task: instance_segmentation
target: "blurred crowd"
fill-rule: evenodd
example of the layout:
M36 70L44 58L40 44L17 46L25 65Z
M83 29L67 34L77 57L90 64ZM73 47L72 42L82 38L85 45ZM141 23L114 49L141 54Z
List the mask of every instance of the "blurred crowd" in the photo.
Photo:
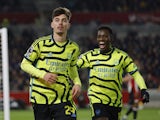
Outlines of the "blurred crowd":
M107 12L105 11L112 12L144 12L154 12L160 10L159 5L160 5L160 1L158 0L154 0L154 2L151 0L121 0L117 1L117 0L85 0L71 0L71 2L69 2L65 0L61 0L59 1L62 5L66 6L74 11L81 12L91 12L89 11L95 12L99 11L100 12Z
M33 11L31 12L36 11L36 7L32 0L1 0L0 3L0 11L5 13L6 12L20 12L18 11L23 12L28 12Z
M63 0L51 0L58 5L65 6L72 10L72 11L79 12L107 12L105 11L114 12L151 12L155 12L160 10L159 5L160 7L160 1L158 0L154 0L154 3L153 0L118 0L120 1L114 0L69 0L71 1ZM44 0L6 0L1 0L0 9L0 11L6 12L17 11L34 11L40 8L37 8L37 4L40 4L37 2L46 1ZM51 3L50 0L47 0L47 1ZM24 2L25 4L25 5L23 4Z
M141 33L138 29L136 30L128 30L126 27L125 35L119 37L120 32L115 29L114 36L114 45L119 48L127 52L134 60L138 61L138 66L141 72L145 79L146 83L149 88L158 88L160 85L160 52L159 48L160 42L160 34L154 34L154 35L150 32L143 35ZM4 22L4 20L0 27L7 26L9 35L8 37L9 47L9 63L10 85L10 90L17 90L28 91L29 81L29 76L21 70L19 66L24 54L35 39L41 35L50 34L51 30L49 24L41 24L42 28L39 27L37 23L32 23L31 25L13 24L8 21ZM95 12L93 11L102 12L108 11L111 12L137 12L135 11L142 12L154 12L160 10L159 6L160 2L159 0L151 1L153 0L122 0L118 1L114 0L89 0L85 1L81 0L70 0L70 2L63 0L59 0L58 3L59 4L67 7L73 11L78 12ZM94 20L89 23L84 25L82 23L81 25L73 24L70 31L69 36L70 34L71 39L75 40L80 46L82 53L93 48L97 47L96 38L95 32L97 27L100 23L96 23ZM31 7L33 9L22 7L21 4L22 0L14 0L14 2L10 0L1 0L0 9L1 12L22 11L32 11L36 10L35 4L32 4ZM85 90L88 86L88 70L80 70L79 73ZM90 28L89 31L84 28ZM142 26L146 26L145 22ZM124 26L122 24L119 29ZM88 33L93 33L89 36ZM30 2L26 3L30 5ZM77 30L77 25L79 27ZM83 32L83 34L80 33Z

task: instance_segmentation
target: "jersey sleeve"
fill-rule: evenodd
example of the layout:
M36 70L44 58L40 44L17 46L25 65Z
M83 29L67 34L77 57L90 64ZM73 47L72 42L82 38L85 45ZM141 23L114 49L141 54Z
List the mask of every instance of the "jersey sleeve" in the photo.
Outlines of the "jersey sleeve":
M138 70L137 72L136 72L132 75L133 77L140 89L147 89L145 82L142 76Z
M72 79L74 84L77 84L81 86L81 83L78 72L78 69L76 65L79 54L80 52L78 47L75 51L75 53L73 55L73 59L72 59L69 71L69 75L71 79Z
M21 69L26 72L32 76L33 76L43 79L45 74L46 74L46 72L38 69L33 66L31 62L30 62L26 59L24 58L21 63Z
M87 55L87 53L83 53L85 54L81 54L77 62L78 69L79 68L88 68L90 66L89 61Z
M123 68L125 71L126 72L131 74L131 75L138 70L137 66L136 65L133 61L131 57L127 55L125 58L123 66Z
M32 76L33 76L43 79L43 78L46 73L45 71L40 70L33 66L35 65L33 65L34 63L38 58L40 51L39 53L40 49L39 51L39 46L35 41L27 51L26 54L25 54L23 59L21 63L21 69L26 72L28 73Z
M40 53L40 50L39 45L40 44L36 43L36 41L33 43L32 44L25 54L24 56L25 58L33 63L38 57Z
M124 68L125 72L126 72L133 76L133 77L140 89L146 89L147 88L144 80L142 76L138 70L138 68L134 62L133 61L131 57L127 56L126 57L124 63Z
M71 67L69 73L70 77L73 81L74 84L77 84L81 86L81 82L79 77L78 70L76 66L72 66L74 67Z

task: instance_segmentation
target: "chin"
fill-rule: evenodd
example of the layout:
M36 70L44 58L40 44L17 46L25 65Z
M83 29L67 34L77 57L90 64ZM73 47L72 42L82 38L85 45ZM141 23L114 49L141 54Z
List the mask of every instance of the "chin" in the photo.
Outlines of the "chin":
M57 32L58 35L62 35L64 33L62 32Z
M102 48L99 49L102 51L106 51L106 49Z
M107 50L105 49L101 49L100 47L100 53L106 53Z

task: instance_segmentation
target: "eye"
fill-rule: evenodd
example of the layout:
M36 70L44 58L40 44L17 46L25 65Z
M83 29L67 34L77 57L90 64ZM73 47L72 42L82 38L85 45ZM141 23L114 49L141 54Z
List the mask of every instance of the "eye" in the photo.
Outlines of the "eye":
M100 38L102 36L98 35L97 38Z
M62 20L64 21L62 22L65 22L66 24L67 20L66 18Z
M57 22L60 20L57 18L55 18L54 21Z

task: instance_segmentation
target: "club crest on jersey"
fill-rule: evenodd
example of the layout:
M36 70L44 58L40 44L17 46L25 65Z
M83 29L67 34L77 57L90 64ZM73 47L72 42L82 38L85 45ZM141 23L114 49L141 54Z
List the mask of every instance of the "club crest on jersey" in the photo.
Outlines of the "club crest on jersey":
M68 53L67 56L68 59L71 59L71 53Z
M114 65L118 65L119 64L119 60L118 59L114 59Z

